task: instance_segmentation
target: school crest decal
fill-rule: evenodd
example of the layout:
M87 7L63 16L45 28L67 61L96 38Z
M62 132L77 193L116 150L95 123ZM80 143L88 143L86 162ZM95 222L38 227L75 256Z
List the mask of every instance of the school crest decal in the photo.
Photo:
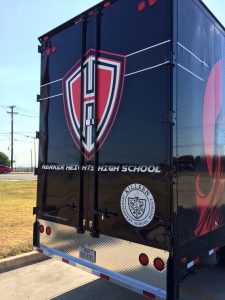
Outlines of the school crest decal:
M148 225L153 219L155 214L155 202L153 196L146 186L138 183L134 183L126 187L121 196L121 210L123 215L127 222L136 227L144 227Z
M94 49L90 49L84 56L83 71L83 88L81 88L81 60L76 63L63 78L63 96L65 116L70 133L76 145L81 151L84 156L87 160L91 160L94 156L95 132L95 128L97 128L96 141L97 151L103 145L112 127L118 111L122 94L125 70L126 59L125 56L102 51L98 51L97 70L97 92L96 89L95 77L96 71L96 52ZM80 137L80 130L81 118L83 118L82 137ZM80 138L82 138L82 149L80 149ZM81 97L81 91L83 91L83 97ZM97 114L94 112L96 108ZM81 98L83 99L81 104Z

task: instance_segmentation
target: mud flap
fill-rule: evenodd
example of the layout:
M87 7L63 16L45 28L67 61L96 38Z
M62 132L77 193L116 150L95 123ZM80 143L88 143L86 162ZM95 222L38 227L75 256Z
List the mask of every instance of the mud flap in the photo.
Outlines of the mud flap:
M39 229L38 231L39 227L39 223L40 222L36 221L35 222L33 225L33 245L34 247L38 247L40 243L39 234Z
M225 266L225 247L224 247L220 249L218 255L218 265Z

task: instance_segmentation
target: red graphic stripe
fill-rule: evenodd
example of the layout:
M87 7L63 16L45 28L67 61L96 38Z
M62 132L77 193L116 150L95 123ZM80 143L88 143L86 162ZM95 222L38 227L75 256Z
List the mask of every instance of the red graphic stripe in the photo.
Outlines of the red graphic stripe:
M221 158L221 150L219 145L217 145L217 139L218 130L222 130L223 124L222 124L224 117L222 114L222 79L221 72L222 72L221 59L215 65L212 70L209 77L206 88L204 100L203 117L203 132L205 152L206 162L211 182L209 191L206 195L200 186L204 179L201 180L200 175L197 176L196 183L196 202L199 212L199 218L194 234L196 236L201 236L217 228L223 224L223 218L219 202L222 196L225 180Z

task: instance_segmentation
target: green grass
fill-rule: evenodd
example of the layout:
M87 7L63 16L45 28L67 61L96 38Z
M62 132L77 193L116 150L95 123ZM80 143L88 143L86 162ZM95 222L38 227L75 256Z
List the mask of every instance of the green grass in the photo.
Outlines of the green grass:
M32 214L32 210L35 205L36 199L36 189L37 181L0 181L0 259L19 254L32 250L32 234L34 218Z

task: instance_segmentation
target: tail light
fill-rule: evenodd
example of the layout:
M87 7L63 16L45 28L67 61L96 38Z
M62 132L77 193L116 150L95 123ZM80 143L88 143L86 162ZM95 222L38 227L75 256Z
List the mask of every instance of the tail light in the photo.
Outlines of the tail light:
M51 234L51 229L48 225L48 227L46 227L46 234L49 235Z
M165 267L165 263L164 262L161 258L157 257L156 259L155 257L154 263L154 267L159 271L163 271Z
M146 266L149 264L149 259L147 255L143 253L142 252L139 256L139 260L141 264L141 265Z
M42 233L44 232L44 226L43 225L39 225L39 232Z
M156 4L157 0L147 0L149 1L149 5L152 6L154 6Z
M138 11L140 12L144 10L146 6L145 1L141 1L138 5Z
M138 11L141 12L146 8L146 3L150 4L148 5L150 6L154 6L157 2L157 0L141 0L138 5Z
M106 8L110 6L111 5L110 1L106 1L108 2L105 2L103 6L105 7L103 8Z
M54 54L56 51L56 46L54 46L51 48L51 52Z

